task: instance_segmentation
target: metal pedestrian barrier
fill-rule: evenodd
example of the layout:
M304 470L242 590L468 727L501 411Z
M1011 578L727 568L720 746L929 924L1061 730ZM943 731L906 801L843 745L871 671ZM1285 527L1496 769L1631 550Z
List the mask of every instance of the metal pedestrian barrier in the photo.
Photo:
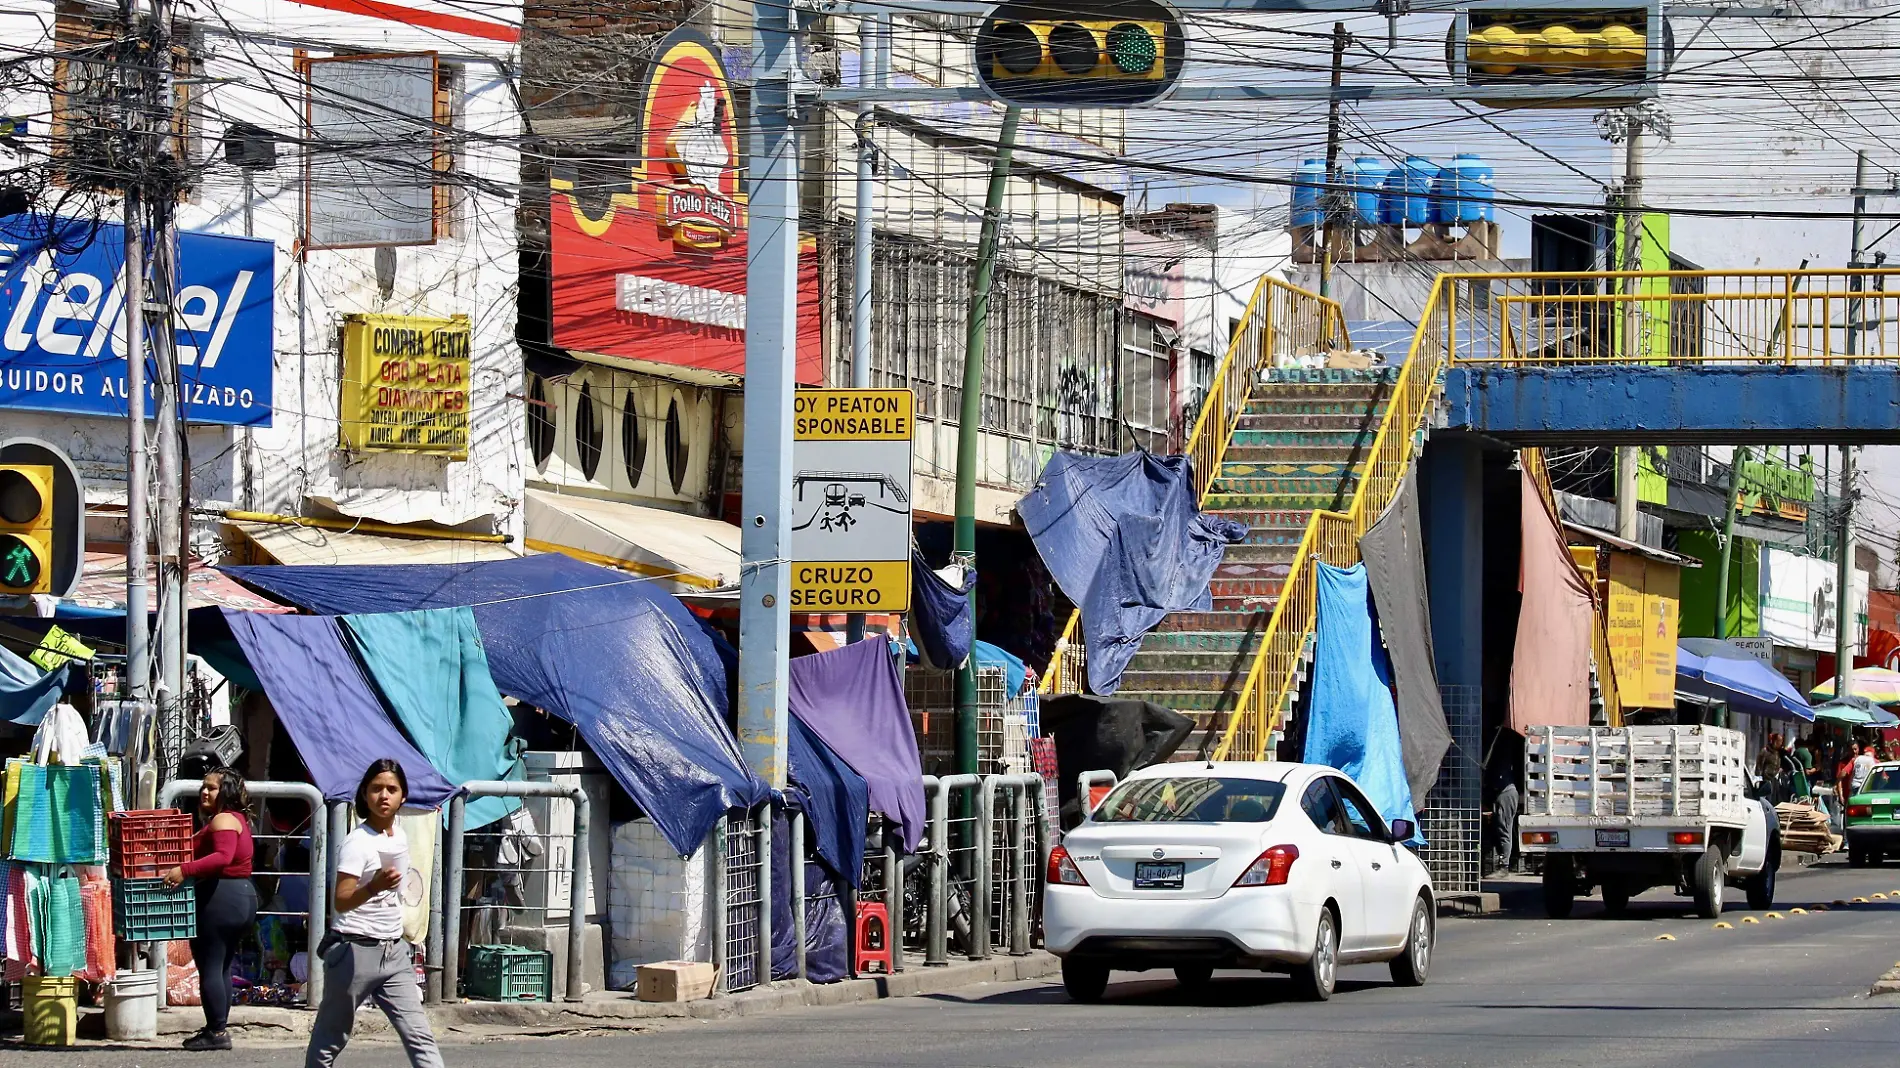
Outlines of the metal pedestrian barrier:
M461 921L464 874L463 854L467 798L490 796L525 797L560 797L569 799L574 807L574 839L583 845L571 850L573 903L569 913L565 1002L583 1001L586 927L583 903L590 880L590 850L585 848L591 819L591 804L582 786L547 782L478 780L463 784L463 791L450 800L447 836L442 852L447 864L441 921L440 958L441 996L452 1001L459 1000L458 986L461 944ZM429 940L431 949L439 943L433 935Z
M321 1002L324 973L316 950L324 935L331 894L327 888L326 873L335 871L329 855L331 844L339 840L328 835L324 814L324 799L317 788L309 784L265 780L245 783L250 796L261 799L280 798L301 800L309 806L307 870L265 870L260 863L254 862L253 878L306 878L308 902L305 951L307 964L306 1001L313 1006ZM202 780L175 779L167 782L157 798L159 808L180 808L179 801L196 793ZM162 1005L165 1001L168 978L168 945L162 942L153 944L154 965ZM285 848L301 836L295 830L282 836L263 833L253 827L253 844L280 840ZM276 913L260 911L260 916L279 915L303 918L304 914L292 911ZM254 856L259 862L269 855L265 850L254 848Z

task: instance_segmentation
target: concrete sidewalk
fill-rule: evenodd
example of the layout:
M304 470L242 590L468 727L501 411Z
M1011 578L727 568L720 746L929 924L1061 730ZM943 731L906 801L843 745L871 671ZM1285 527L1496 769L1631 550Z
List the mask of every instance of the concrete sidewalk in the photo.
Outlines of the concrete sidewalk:
M438 1037L448 1041L499 1032L522 1034L645 1030L671 1020L711 1020L754 1015L794 1008L828 1006L934 994L983 983L1005 983L1057 974L1058 959L1041 950L1022 957L1002 955L979 961L955 961L946 966L926 967L912 962L900 973L820 985L794 980L721 998L683 1003L642 1003L627 992L592 992L580 1003L508 1003L471 1001L433 1006L427 1010ZM309 1010L239 1006L232 1009L230 1025L234 1038L244 1043L301 1042L308 1036L315 1013ZM176 1008L160 1013L160 1046L171 1046L202 1027L202 1016L196 1008ZM358 1013L357 1036L391 1035L383 1014L372 1009Z

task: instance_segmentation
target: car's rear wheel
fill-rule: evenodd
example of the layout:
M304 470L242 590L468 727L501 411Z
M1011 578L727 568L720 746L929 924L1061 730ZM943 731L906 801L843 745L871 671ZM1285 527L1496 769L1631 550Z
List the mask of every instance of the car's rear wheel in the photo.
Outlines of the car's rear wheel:
M1396 984L1402 986L1421 986L1427 981L1435 934L1435 919L1428 899L1421 896L1415 904L1405 950L1399 957L1393 959L1390 965L1391 975Z
M1308 962L1294 971L1293 978L1300 995L1307 1000L1324 1001L1331 997L1335 989L1339 938L1337 922L1330 908L1322 908L1319 917L1312 956Z
M1871 859L1871 852L1867 847L1850 843L1848 850L1850 867L1868 867Z
M1110 971L1106 966L1073 960L1064 960L1062 964L1062 977L1065 990L1072 1000L1082 1003L1096 1003L1104 996Z
M1201 989L1210 984L1214 969L1211 965L1190 964L1176 966L1173 970L1179 986L1191 991Z
M1570 856L1546 856L1542 878L1543 897L1547 916L1553 919L1569 918L1574 907L1576 892L1576 882L1574 864Z

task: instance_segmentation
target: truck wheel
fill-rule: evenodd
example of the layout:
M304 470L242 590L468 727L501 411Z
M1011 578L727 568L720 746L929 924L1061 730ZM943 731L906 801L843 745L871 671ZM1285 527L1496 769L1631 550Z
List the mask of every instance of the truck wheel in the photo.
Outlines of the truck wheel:
M1627 914L1631 891L1629 883L1621 878L1609 877L1604 880L1601 890L1601 894L1606 916L1610 918L1621 918Z
M1571 857L1547 855L1544 865L1542 881L1545 908L1548 917L1554 919L1568 918L1573 911L1576 894L1576 884L1574 863Z
M1712 845L1695 861L1692 880L1692 889L1698 915L1705 919L1715 919L1721 915L1726 884L1724 859L1720 849Z
M1781 844L1777 839L1771 843L1763 870L1748 880L1745 886L1749 908L1753 910L1766 910L1772 908L1774 901L1778 869L1781 859Z

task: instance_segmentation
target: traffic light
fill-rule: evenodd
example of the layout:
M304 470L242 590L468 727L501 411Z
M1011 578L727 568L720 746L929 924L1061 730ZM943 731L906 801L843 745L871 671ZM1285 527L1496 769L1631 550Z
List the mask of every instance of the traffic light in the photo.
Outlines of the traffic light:
M54 474L51 465L29 464L0 464L0 595L19 595L50 592L52 588L54 507Z
M1447 45L1451 70L1471 87L1531 87L1546 85L1565 87L1547 103L1599 108L1624 102L1617 88L1656 82L1667 68L1672 45L1668 25L1655 4L1528 9L1502 5L1476 4L1458 17Z
M1153 103L1166 96L1180 76L1186 41L1178 16L1156 0L1117 0L1101 3L1073 0L1062 6L1027 3L1008 3L992 11L979 31L974 48L978 78L991 94L1003 102L1036 107L1115 107Z

